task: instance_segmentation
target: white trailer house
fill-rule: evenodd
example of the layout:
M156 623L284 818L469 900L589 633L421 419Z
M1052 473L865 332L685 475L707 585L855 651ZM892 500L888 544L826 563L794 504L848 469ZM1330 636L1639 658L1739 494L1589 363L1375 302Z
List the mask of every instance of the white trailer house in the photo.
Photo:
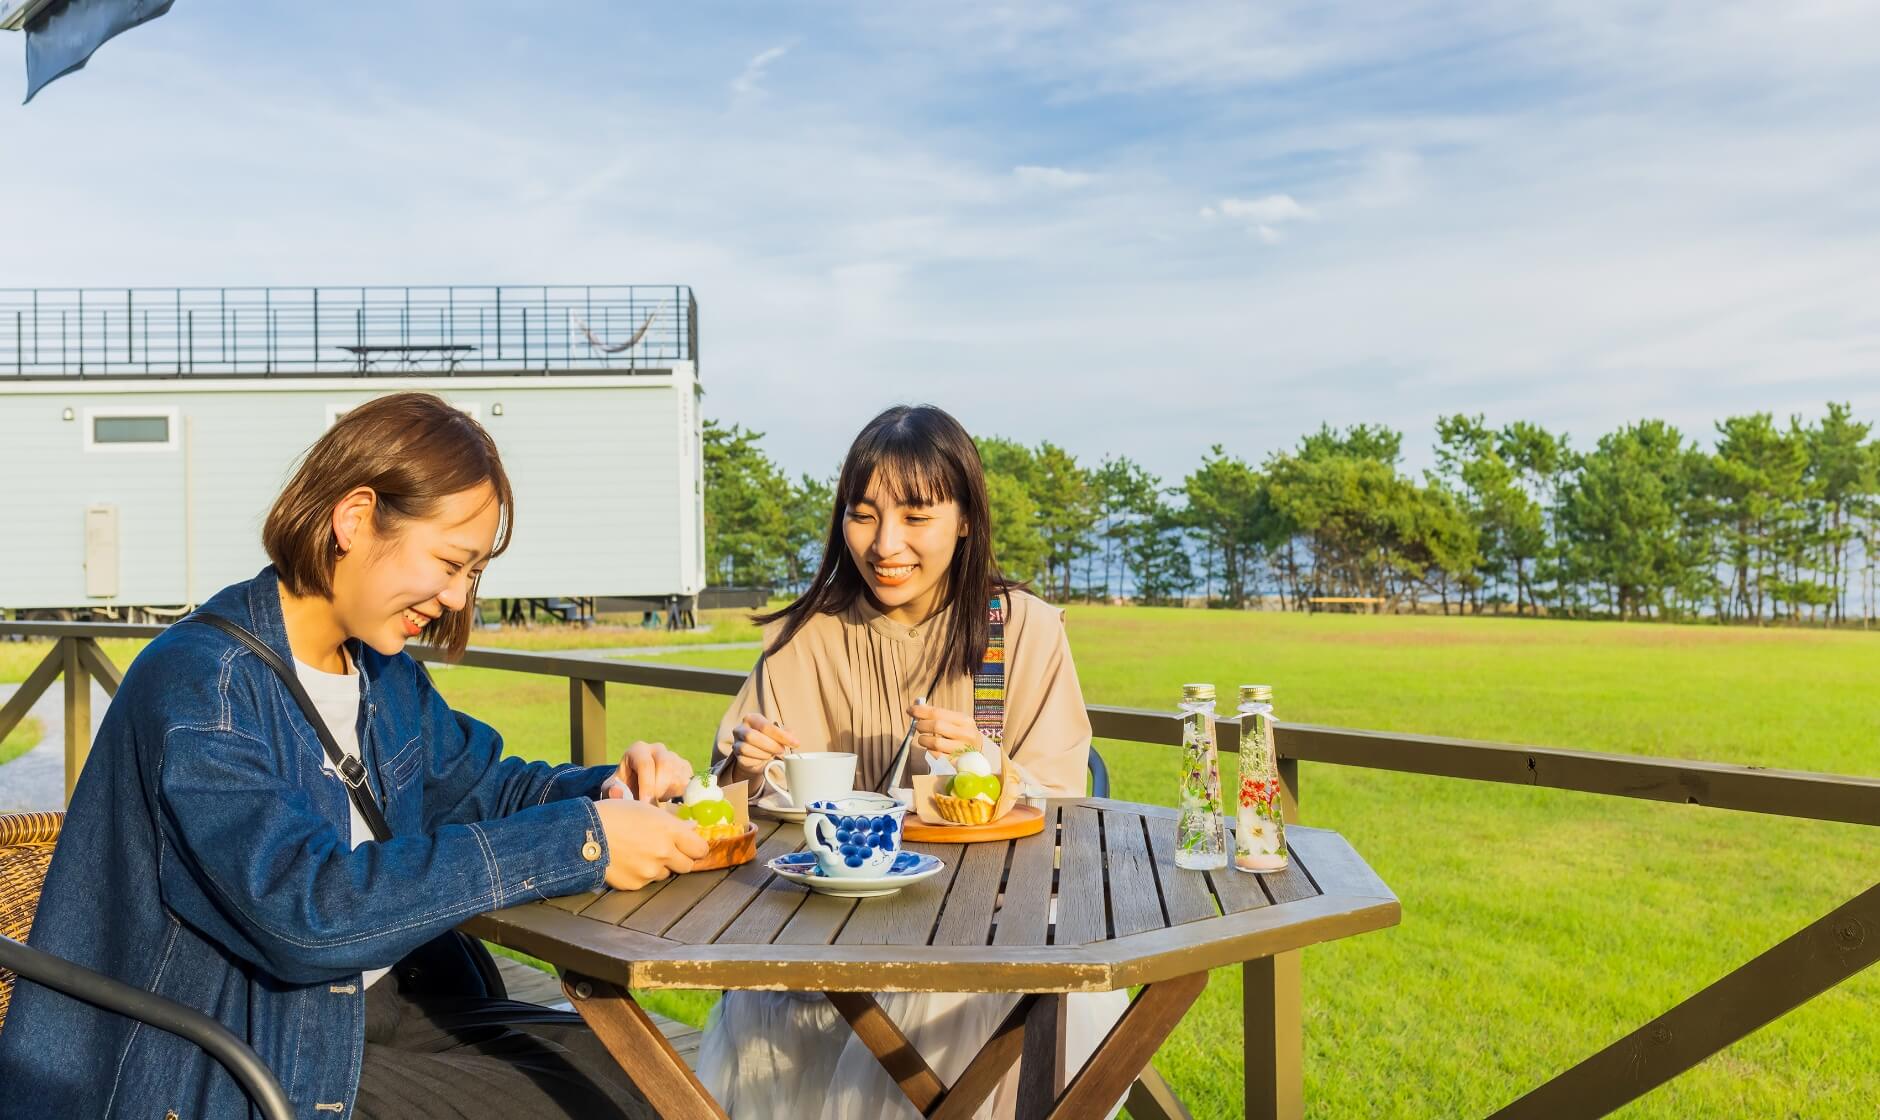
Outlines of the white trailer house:
M0 290L0 607L28 617L158 615L192 606L267 563L259 542L260 521L304 449L343 412L378 395L410 388L434 392L479 419L498 443L516 492L517 530L511 550L489 568L480 589L484 601L622 597L690 608L704 584L701 437L695 303L687 287Z

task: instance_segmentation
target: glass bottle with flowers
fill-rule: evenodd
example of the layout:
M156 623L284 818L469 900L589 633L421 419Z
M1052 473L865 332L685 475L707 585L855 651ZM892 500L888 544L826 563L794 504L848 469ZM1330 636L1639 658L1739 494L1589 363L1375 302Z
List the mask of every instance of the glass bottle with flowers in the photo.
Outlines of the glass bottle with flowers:
M1241 685L1237 710L1243 723L1239 757L1239 785L1234 866L1239 870L1258 873L1283 870L1288 864L1288 852L1284 836L1283 805L1272 726L1272 689L1265 685Z
M1175 861L1180 869L1207 870L1226 867L1227 859L1220 776L1215 734L1215 690L1212 684L1185 684L1180 707L1184 724L1183 769L1180 790Z

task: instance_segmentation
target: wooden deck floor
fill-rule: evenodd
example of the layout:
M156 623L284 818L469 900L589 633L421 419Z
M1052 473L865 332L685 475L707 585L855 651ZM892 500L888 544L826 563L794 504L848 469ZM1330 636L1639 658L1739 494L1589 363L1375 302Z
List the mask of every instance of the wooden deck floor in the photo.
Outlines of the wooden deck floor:
M566 1010L569 1004L556 977L506 957L496 955L495 960L511 999ZM654 1014L650 1016L687 1064L694 1065L701 1038L699 1031L681 1022Z

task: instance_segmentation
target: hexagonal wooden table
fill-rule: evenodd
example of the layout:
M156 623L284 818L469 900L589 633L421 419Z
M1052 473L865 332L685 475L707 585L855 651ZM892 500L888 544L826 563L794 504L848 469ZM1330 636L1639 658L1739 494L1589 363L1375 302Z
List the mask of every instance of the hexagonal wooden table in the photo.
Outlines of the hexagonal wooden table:
M632 997L629 988L702 988L823 991L925 1117L969 1117L1018 1061L1022 1120L1099 1116L1124 1093L1204 987L1209 970L1396 924L1401 913L1396 897L1339 835L1325 830L1288 826L1292 864L1284 873L1190 872L1174 867L1175 811L1100 798L1050 801L1043 834L1016 840L965 845L908 845L941 857L946 870L893 896L859 901L816 894L768 873L765 861L803 846L799 825L760 822L758 859L739 868L680 876L636 891L578 895L486 913L464 926L467 932L557 964L571 1000L662 1117L721 1120L725 1115ZM973 991L1023 993L1016 1007L952 1086L942 1084L870 994L888 991ZM1082 1070L1063 1069L1062 994L1113 990L1143 987Z

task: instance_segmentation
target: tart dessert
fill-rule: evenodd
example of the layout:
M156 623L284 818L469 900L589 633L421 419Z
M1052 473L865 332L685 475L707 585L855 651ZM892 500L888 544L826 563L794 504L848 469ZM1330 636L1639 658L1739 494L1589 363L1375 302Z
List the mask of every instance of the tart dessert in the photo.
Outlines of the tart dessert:
M993 820L1004 785L983 753L976 750L966 750L954 756L952 762L956 772L947 783L943 792L935 792L932 798L935 810L948 822L965 825L983 825Z
M731 803L709 775L691 778L676 814L682 819L691 821L706 840L713 842L738 837L741 831L736 822L736 813Z

